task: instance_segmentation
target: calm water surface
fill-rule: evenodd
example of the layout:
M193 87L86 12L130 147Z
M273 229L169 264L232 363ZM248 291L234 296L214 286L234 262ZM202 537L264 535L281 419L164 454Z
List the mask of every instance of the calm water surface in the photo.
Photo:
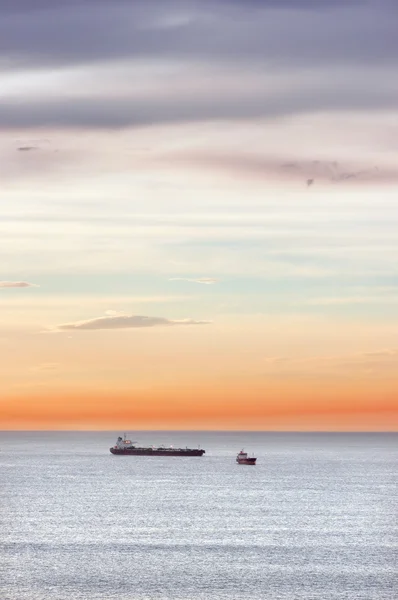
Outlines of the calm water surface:
M139 443L196 447L199 443L207 450L203 458L121 457L108 453L118 433L6 433L0 433L0 600L222 600L226 599L269 600L395 600L398 596L398 436L394 434L313 434L141 432L134 437ZM235 455L243 446L259 458L256 467L235 465Z

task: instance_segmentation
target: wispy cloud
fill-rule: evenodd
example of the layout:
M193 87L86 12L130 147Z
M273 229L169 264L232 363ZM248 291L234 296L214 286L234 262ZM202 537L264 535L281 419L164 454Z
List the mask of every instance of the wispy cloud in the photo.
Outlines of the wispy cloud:
M28 152L31 151L38 150L38 147L32 146L20 146L22 147L18 147L18 151L24 152Z
M211 285L217 283L218 280L214 278L197 278L199 279L191 278L184 278L177 277L173 278L170 278L169 281L183 281L190 282L207 285Z
M385 358L398 357L398 349L392 348L394 349L385 349L377 351L370 352L366 352L362 353L363 358L364 357L375 358L379 358L381 359Z
M348 354L321 356L287 357L267 357L263 359L264 370L267 376L283 378L307 377L316 378L322 374L337 377L356 377L359 375L370 375L391 374L396 372L398 356L398 349L394 348L388 348L386 349Z
M264 360L265 364L270 365L281 364L279 363L290 362L288 361L292 359L287 358L289 357L280 356L276 356L274 357L265 357Z
M305 304L316 306L333 306L344 305L367 304L398 304L398 295L363 295L361 296L323 297L315 298L308 300Z
M34 284L22 281L0 281L0 288L21 288L36 287L40 287L36 284Z
M254 89L254 97L249 98L237 89L236 95L227 94L222 88L228 86L220 84L220 96L215 100L210 84L202 93L202 97L184 97L184 93L164 97L167 85L161 86L162 102L155 94L155 90L148 91L147 97L136 97L133 91L123 97L122 93L109 95L105 91L102 96L96 95L73 98L66 98L60 94L51 99L43 98L24 99L17 104L13 96L7 97L2 101L2 110L0 114L0 127L5 130L24 128L28 130L48 126L65 130L77 128L107 130L115 128L140 128L153 125L168 125L212 121L238 122L244 119L258 119L271 120L288 116L309 114L313 112L329 112L395 110L396 91L388 89L371 90L361 82L349 83L336 80L332 89L325 88L325 82L319 82L316 76L313 81L300 91L298 84L290 89L289 100L285 97L287 83L279 89L274 87L272 92L265 89L257 91L251 80L247 81L247 86ZM218 74L209 66L208 79ZM344 91L338 97L333 93L336 87ZM272 85L272 80L265 80L263 86ZM238 70L234 75L236 80L241 76ZM130 71L130 76L134 77L133 67ZM318 88L314 94L313 86Z
M126 310L130 310L132 305L161 304L168 304L185 303L193 299L189 295L157 296L130 296L132 295L96 296L94 294L84 295L86 294L66 295L61 293L56 295L37 295L29 297L29 305L31 309L59 309L59 310L84 307L86 309L93 308L107 314L108 306L120 306L121 310L109 309L109 315L114 314L126 314ZM3 295L0 299L0 305L2 309L7 308L26 308L26 298L20 295L16 296Z
M191 319L171 320L166 318L135 315L109 315L105 316L72 323L62 324L57 327L57 331L70 330L92 330L142 328L150 328L160 326L197 325L209 324L209 321L199 321Z
M307 161L297 160L291 160L281 161L274 157L251 152L215 153L210 150L206 152L186 152L179 154L175 153L165 158L165 163L169 161L174 164L179 163L194 169L206 169L223 172L234 175L250 177L256 176L262 179L271 178L282 180L302 181L308 188L316 182L345 183L356 183L377 184L384 183L389 184L398 182L398 169L386 168L380 168L375 165L362 165L358 162L349 164L347 162L312 160Z
M31 367L30 371L33 372L37 373L48 372L53 372L58 370L61 364L57 363L41 363L41 364Z

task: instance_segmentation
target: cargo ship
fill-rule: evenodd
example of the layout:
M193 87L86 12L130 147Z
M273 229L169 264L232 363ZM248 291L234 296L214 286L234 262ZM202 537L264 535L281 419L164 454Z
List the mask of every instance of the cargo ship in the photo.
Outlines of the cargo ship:
M242 449L239 453L236 458L236 462L239 464L251 465L255 465L257 459L253 456L254 457L249 457L247 453Z
M205 454L205 450L198 448L199 449L179 448L174 448L173 446L167 447L163 446L157 447L152 446L148 447L139 447L135 445L136 443L129 440L124 437L119 436L115 445L109 449L111 453L117 455L153 456L180 456L185 457L198 456L202 456Z

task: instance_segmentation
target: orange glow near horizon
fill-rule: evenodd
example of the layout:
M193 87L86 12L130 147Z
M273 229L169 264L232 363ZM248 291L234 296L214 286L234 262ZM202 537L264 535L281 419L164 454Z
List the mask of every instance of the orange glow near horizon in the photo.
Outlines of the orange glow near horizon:
M281 316L272 320L255 318L229 319L217 325L126 331L73 332L64 334L20 333L0 342L3 348L2 389L0 400L0 429L107 429L308 430L398 430L398 385L396 375L398 352L393 345L395 331L390 325L329 321L323 319ZM242 340L250 340L250 344L242 344ZM14 358L18 348L18 363Z
M398 431L398 413L395 393L383 394L374 402L375 391L344 393L336 387L329 394L302 389L300 393L287 389L271 390L244 395L244 389L226 389L215 392L205 388L187 389L169 390L165 393L157 392L130 394L118 392L114 393L57 394L55 389L53 395L27 396L15 397L3 403L0 418L0 429L16 430L21 429L43 430L62 429L105 430L109 429L152 430L160 429L179 430L340 430L362 431L383 430Z

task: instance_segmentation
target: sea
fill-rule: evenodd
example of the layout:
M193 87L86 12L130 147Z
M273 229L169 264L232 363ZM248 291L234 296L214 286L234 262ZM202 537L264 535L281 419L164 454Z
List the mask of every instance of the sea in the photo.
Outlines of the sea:
M164 432L139 432L127 434L140 445L168 445L206 449L203 458L111 456L109 450L121 432L0 432L0 600L393 600L398 598L398 433ZM257 466L236 465L235 457L242 448L257 457Z

